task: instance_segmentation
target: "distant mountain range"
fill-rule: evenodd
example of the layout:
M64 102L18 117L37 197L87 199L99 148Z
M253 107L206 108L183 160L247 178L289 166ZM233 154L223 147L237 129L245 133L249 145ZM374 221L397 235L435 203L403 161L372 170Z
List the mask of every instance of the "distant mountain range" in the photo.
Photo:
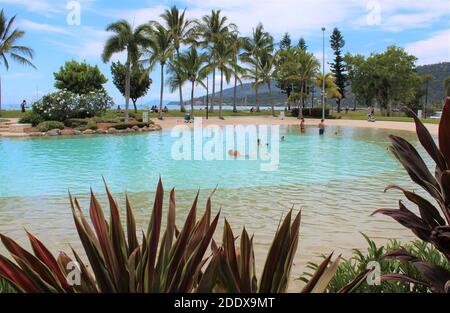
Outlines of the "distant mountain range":
M433 75L434 79L429 83L429 102L441 101L445 98L444 91L444 82L446 78L450 76L450 62L443 62L435 64L428 65L418 66L417 71L419 75L429 74Z
M444 91L443 84L446 77L450 76L450 62L444 62L435 64L419 66L417 68L418 75L431 74L434 76L434 80L430 82L429 89L429 102L441 101L444 97ZM287 99L286 95L282 93L280 89L276 87L276 82L272 82L271 87L271 95L266 85L259 88L259 103L262 105L284 105ZM252 87L250 82L237 87L237 105L253 105L255 102L255 91ZM231 105L233 102L233 98L234 88L228 88L223 91L223 105ZM306 103L310 104L312 100L315 104L320 102L320 88L315 88L314 95L314 100L311 94L308 98ZM351 87L348 87L346 91L346 97L343 101L343 105L352 105L354 98L351 92ZM202 105L206 104L206 95L204 96L195 98L195 105ZM219 92L216 92L214 100L214 104L219 104ZM176 105L179 103L173 100L169 105ZM189 100L185 99L185 104L190 104ZM210 93L209 98L211 104L211 95Z

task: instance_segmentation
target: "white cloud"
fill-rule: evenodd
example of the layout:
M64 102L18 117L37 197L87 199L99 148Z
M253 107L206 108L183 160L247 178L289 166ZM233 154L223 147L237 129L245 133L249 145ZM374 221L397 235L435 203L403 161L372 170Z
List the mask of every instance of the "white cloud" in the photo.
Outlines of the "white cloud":
M450 30L441 30L443 31L436 32L429 38L406 44L405 49L411 54L415 55L418 59L417 63L418 65L429 64L440 62L450 61Z
M40 31L63 34L67 35L70 33L67 29L60 27L48 24L42 23L37 23L30 20L24 19L23 19L18 23L19 27L29 30Z
M59 0L1 0L1 4L7 4L16 6L21 7L30 12L37 13L47 17L53 17L58 14L67 13L70 11L66 7L70 0L63 1ZM82 10L92 10L92 5L96 0L77 0L80 4Z
M58 3L58 2L46 0L2 0L2 4L6 4L19 6L24 7L27 11L36 12L48 16L61 12L62 7Z
M377 28L381 30L392 32L400 32L409 29L414 29L430 27L436 22L448 16L450 5L449 0L435 0L431 3L427 1L420 1L398 0L394 1L388 0L368 0L359 2L364 6L364 13L353 20L352 24L357 27L364 27ZM372 24L367 22L367 17L372 14L379 14L379 23Z

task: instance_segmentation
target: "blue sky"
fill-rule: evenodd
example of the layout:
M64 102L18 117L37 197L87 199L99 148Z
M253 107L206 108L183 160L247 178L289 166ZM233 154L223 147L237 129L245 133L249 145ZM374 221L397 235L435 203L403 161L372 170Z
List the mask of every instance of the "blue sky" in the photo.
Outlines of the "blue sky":
M278 40L286 32L290 33L293 41L297 41L300 36L304 37L310 50L315 53L317 57L322 58L322 36L320 28L325 25L327 38L332 27L338 27L342 32L346 41L345 51L366 54L383 51L385 47L393 44L404 47L407 51L418 57L417 65L446 61L450 61L450 0L421 1L399 0L382 0L378 1L358 0L327 1L323 0L221 0L147 1L87 0L75 1L53 0L1 0L1 6L8 16L17 15L16 26L25 31L26 35L21 42L35 49L35 63L37 70L13 64L8 72L1 65L3 103L17 105L24 99L31 103L44 94L55 90L53 74L67 59L84 60L92 64L97 64L109 80L105 87L117 103L123 103L123 98L113 85L110 76L110 64L103 64L100 57L103 45L109 34L104 29L109 23L125 18L136 25L151 20L157 20L165 8L175 5L181 8L187 8L187 15L192 18L197 18L209 13L211 9L221 9L231 22L237 24L242 36L249 35L256 24L262 22L267 30ZM159 97L159 67L152 74L153 84L148 95L140 100L140 104L151 102ZM80 7L80 24L67 23L73 15L73 5ZM172 94L167 90L165 100L177 100L176 93ZM331 51L326 37L326 58L331 57ZM112 59L124 61L124 54L119 54ZM200 95L205 92L199 88L196 95ZM185 95L190 95L187 85Z

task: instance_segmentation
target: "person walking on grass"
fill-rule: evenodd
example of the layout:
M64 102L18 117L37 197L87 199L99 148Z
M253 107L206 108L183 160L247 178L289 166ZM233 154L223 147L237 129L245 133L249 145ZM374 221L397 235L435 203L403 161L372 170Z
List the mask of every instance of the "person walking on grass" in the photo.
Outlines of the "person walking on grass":
M321 120L318 126L319 130L319 135L324 135L325 128L324 119L321 119Z
M24 113L26 112L26 107L27 105L26 100L23 100L21 104L21 112Z

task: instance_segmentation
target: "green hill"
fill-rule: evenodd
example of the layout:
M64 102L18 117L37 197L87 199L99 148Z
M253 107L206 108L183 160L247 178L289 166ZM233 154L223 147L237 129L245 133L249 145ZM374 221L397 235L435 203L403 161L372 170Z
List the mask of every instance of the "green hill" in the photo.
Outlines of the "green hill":
M443 62L435 64L428 65L418 66L417 71L419 75L429 74L433 75L434 79L430 82L429 87L429 102L440 102L445 98L444 93L444 87L443 87L445 79L450 76L450 62Z
M435 77L430 83L429 88L429 103L442 101L444 97L444 91L443 84L446 77L450 76L450 62L444 62L435 64L419 66L417 68L418 75L431 74ZM276 83L272 82L270 96L266 85L259 88L259 102L262 106L274 104L277 105L284 105L287 99L286 95L282 93L280 89L276 87ZM237 105L255 105L255 92L250 83L246 83L237 87ZM233 88L228 88L223 91L223 105L231 105L233 102ZM346 98L342 102L342 106L349 105L351 108L353 105L353 96L351 93L351 87L348 87L346 93ZM320 89L315 87L314 98L314 103L316 104L320 102ZM195 98L195 105L206 104L206 96L205 96ZM219 92L216 92L214 104L219 104ZM310 105L312 96L311 93L306 101L307 105ZM187 105L191 103L186 99L185 99ZM178 104L178 102L172 102L169 104ZM209 101L211 101L211 93L209 96Z

